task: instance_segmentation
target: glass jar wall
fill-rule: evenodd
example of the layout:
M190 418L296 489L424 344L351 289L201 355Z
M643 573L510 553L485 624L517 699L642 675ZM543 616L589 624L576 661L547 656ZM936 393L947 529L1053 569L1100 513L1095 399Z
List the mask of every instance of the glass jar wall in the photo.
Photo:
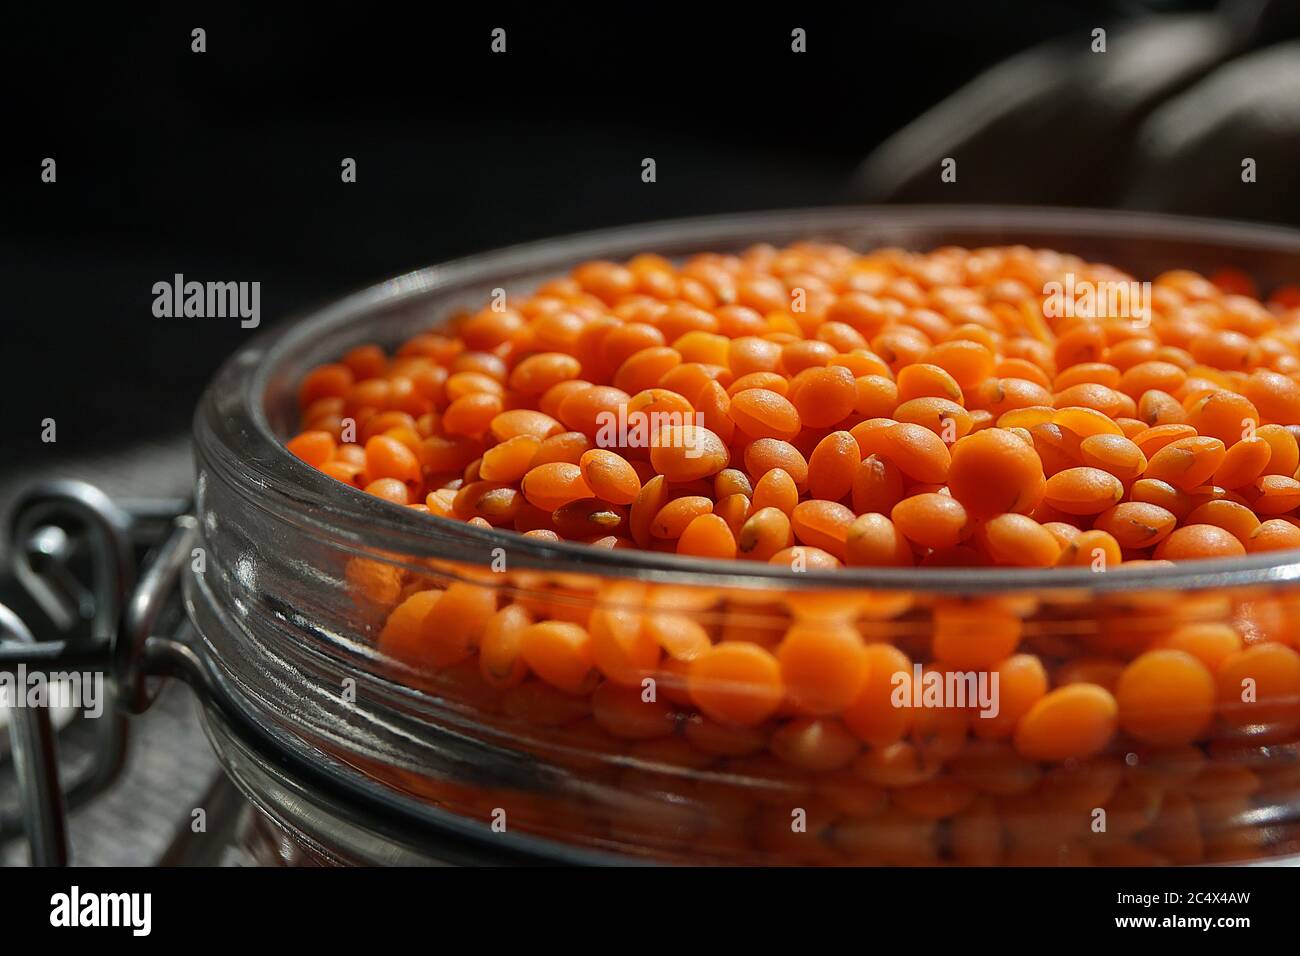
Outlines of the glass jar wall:
M233 778L259 807L322 861L392 862L514 854L539 859L784 864L1178 864L1279 858L1297 852L1300 832L1300 699L1286 665L1297 644L1298 564L1278 555L1128 571L968 569L798 571L541 542L409 512L339 484L293 458L279 444L295 428L294 386L305 371L364 341L390 345L485 301L497 287L517 294L587 258L620 258L645 249L671 255L819 238L859 248L1028 243L1106 260L1144 277L1169 268L1241 267L1267 286L1300 275L1300 241L1286 232L1150 217L1053 211L904 209L794 212L650 226L506 250L395 279L258 340L232 359L211 386L195 418L201 563L183 582L196 642L248 720L308 772L303 777L257 755L213 711L209 731ZM1252 656L1246 672L1220 673L1211 700L1176 700L1147 708L1145 726L1097 713L1084 690L1068 694L1037 740L1018 740L1016 688L1040 678L1050 687L1114 686L1122 669L1179 629L1212 634L1226 626ZM510 606L529 622L553 622L558 642L572 625L589 634L600 668L522 676L484 666L482 644L487 617ZM833 673L796 688L768 683L763 662L791 639L864 648L872 694L840 699ZM701 641L738 647L731 665L710 676L687 666ZM433 641L407 642L402 620L437 609ZM1244 678L1255 684L1250 704L1234 692ZM352 799L336 802L322 782L340 785Z

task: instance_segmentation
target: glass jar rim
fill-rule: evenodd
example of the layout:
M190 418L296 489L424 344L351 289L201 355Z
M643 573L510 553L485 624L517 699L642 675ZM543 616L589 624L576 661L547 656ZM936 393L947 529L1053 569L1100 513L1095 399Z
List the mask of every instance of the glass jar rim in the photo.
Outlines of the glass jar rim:
M1300 579L1300 551L1096 572L1088 568L847 568L801 571L759 563L692 558L650 551L595 549L581 543L551 543L429 515L413 516L408 509L344 485L298 459L285 448L266 411L273 378L312 342L392 307L411 305L423 297L519 271L559 271L590 258L615 258L665 246L705 252L722 244L756 244L778 235L809 234L861 230L862 238L881 246L881 236L933 246L955 244L940 237L983 236L983 244L1018 244L1017 236L1039 232L1102 242L1107 240L1197 242L1243 252L1267 252L1300 260L1300 232L1273 226L1157 214L1039 207L959 206L840 206L698 217L605 229L507 247L428 267L378 283L259 335L228 359L206 390L194 418L197 451L222 478L244 488L251 503L356 545L417 558L446 558L451 548L460 562L489 565L494 549L506 548L513 566L554 572L685 583L701 586L822 591L857 589L935 594L991 595L1030 591L1200 590L1204 588L1268 584Z

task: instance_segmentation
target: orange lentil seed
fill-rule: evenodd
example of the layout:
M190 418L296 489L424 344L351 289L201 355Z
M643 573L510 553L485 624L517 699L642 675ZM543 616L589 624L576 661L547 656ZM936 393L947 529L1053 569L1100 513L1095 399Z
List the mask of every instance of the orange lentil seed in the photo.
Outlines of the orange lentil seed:
M613 452L601 449L590 449L583 454L578 463L583 479L596 497L612 503L628 505L635 501L641 489L641 482L634 469L625 459Z
M691 662L688 674L688 687L691 698L705 715L726 724L753 726L771 716L779 705L783 692L780 663L769 652L753 644L741 642L722 642L705 651Z
M1115 697L1105 689L1092 684L1080 683L1058 688L1039 698L1022 718L1015 732L1014 743L1017 751L1029 758L1047 762L1057 762L1088 757L1101 752L1114 736L1118 728L1118 707Z

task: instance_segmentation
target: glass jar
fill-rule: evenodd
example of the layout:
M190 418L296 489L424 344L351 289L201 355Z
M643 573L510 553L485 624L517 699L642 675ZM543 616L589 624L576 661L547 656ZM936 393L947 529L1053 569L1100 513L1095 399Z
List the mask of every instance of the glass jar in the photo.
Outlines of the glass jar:
M723 726L698 714L675 661L591 693L590 680L570 695L535 678L501 689L483 679L473 652L478 636L451 619L432 667L414 667L378 652L376 642L392 609L417 591L453 589L472 622L475 608L520 604L534 616L604 628L657 626L776 646L791 626L852 630L928 666L939 629L1010 630L1059 677L1091 667L1101 682L1176 622L1231 623L1248 645L1300 647L1300 564L1291 553L1128 570L841 569L804 571L536 541L411 512L338 483L296 459L281 446L297 425L296 384L307 371L366 341L392 346L488 299L496 288L520 295L581 261L652 251L671 256L817 238L854 248L1040 245L1112 263L1142 278L1170 269L1242 268L1266 287L1300 278L1300 237L1283 230L1170 218L1094 212L979 208L847 208L734 216L611 230L481 255L393 279L261 336L231 358L210 385L195 416L197 556L182 576L189 653L206 674L205 725L227 772L249 799L312 862L375 863L506 861L790 864L1049 863L1171 864L1273 859L1300 852L1300 699L1261 692L1254 709L1219 702L1212 731L1191 744L1157 746L1119 734L1103 752L1085 759L1036 762L1017 756L1002 733L984 733L969 708L907 709L830 720L788 704L756 727Z

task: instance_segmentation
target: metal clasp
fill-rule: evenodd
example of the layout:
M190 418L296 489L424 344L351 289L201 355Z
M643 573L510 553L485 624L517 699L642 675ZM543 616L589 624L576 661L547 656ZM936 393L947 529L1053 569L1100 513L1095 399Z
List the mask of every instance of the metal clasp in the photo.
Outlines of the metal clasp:
M21 826L26 831L34 865L61 865L68 861L68 849L64 803L73 808L99 793L118 775L125 757L126 725L124 714L144 712L155 697L144 662L144 648L175 587L198 527L185 500L115 501L92 485L74 480L38 483L22 494L14 508L9 531L15 577L48 619L47 636L40 640L18 615L0 604L0 670L47 674L72 670L102 672L110 678L110 702L89 768L65 787L60 786L56 736L46 707L13 707L10 732L19 787ZM167 539L149 555L137 585L137 550L157 545L165 533ZM89 589L78 580L74 565L89 573ZM16 822L0 818L0 833L17 829Z

